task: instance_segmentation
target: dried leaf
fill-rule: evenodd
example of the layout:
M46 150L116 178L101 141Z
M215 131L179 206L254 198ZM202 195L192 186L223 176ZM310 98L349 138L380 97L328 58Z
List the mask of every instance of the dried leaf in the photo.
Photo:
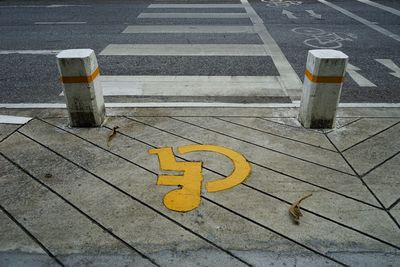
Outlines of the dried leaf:
M107 139L107 143L108 147L110 147L112 139L116 136L117 132L116 130L120 127L116 126L114 127L113 127L112 131L109 135Z
M290 207L289 209L289 213L291 214L293 218L295 223L298 224L300 223L300 217L303 216L300 210L300 203L305 199L313 195L310 193L302 197L298 200L293 203Z

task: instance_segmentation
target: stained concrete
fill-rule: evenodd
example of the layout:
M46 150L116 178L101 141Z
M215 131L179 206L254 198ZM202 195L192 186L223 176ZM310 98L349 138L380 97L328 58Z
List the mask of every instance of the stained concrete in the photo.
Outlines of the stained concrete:
M367 174L363 179L380 200L387 209L396 202L400 198L400 194L398 190L400 187L400 181L399 177L400 171L400 156L398 153L397 155L384 163L378 168Z
M0 141L4 139L19 127L19 125L9 124L0 124Z
M53 258L46 253L35 240L34 240L8 216L1 209L0 214L0 226L1 224L0 233L0 265L3 266L54 266L58 265Z
M328 136L338 149L341 151L345 150L380 132L398 122L398 119L368 118L364 118L347 126L332 132L328 133ZM372 124L375 127L371 127Z
M278 125L272 122L258 118L243 118L221 117L220 119L240 125L248 127L255 130L259 130L260 134L265 133L263 136L270 137L268 134L285 138L318 147L324 148L335 152L335 149L329 141L324 135L312 130L307 131L302 128L298 128L297 130L292 127L284 125ZM268 143L271 144L285 142L284 140L277 138L271 138Z
M398 222L400 223L400 205L398 202L397 205L393 207L390 211L390 212L394 217L397 221Z
M396 124L396 125L388 129L380 134L369 139L345 151L343 154L349 161L359 175L363 175L375 168L384 162L384 161L393 156L400 150L400 141L398 138L398 134L400 130L400 124Z

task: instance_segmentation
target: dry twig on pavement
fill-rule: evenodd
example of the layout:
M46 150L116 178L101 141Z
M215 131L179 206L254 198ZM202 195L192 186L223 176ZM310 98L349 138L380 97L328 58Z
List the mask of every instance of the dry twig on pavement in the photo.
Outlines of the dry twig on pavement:
M300 223L300 217L303 216L300 210L300 203L305 199L313 195L310 193L302 197L298 200L293 203L290 207L289 209L289 213L291 214L293 218L295 223L298 224Z
M107 139L107 143L108 147L110 147L112 139L116 136L117 132L116 130L120 127L116 126L114 127L113 127L112 131L109 135Z

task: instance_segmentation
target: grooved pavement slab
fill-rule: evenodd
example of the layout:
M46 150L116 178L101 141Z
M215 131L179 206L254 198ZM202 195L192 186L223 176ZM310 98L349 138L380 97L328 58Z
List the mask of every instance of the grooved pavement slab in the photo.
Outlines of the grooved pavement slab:
M296 123L297 109L149 108L145 109L108 109L109 118L102 128L68 128L68 118L63 110L2 110L2 114L37 117L22 126L0 124L0 208L0 264L13 266L20 264L35 266L57 265L56 261L68 266L129 265L152 266L263 266L271 265L302 266L358 266L395 265L400 259L399 195L398 170L399 137L395 134L400 117L400 110L339 109L337 128L329 131L306 130ZM199 152L180 155L175 148L189 144L211 144L228 147L242 153L250 163L252 171L247 180L227 190L211 193L202 188L200 206L184 214L170 210L163 203L163 196L177 186L156 186L157 175L163 173L159 168L158 158L148 153L148 149L169 146L173 148L178 161L203 161L203 183L227 177L233 169L232 162L223 155L207 152ZM291 203L310 191L313 195L301 204L302 217L299 225L294 224L288 212ZM107 139L114 126L120 126L115 137L108 144Z

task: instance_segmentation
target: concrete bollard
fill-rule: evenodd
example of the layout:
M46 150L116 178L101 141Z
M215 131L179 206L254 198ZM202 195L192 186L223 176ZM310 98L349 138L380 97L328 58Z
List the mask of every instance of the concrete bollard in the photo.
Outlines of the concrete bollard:
M340 51L320 49L322 50L309 50L308 55L306 69L300 106L299 120L305 128L332 128L335 124L336 111L339 101L347 63L349 57Z
M94 51L91 49L72 49L70 50L63 50L57 55L58 65L61 76L62 83L70 120L70 125L74 127L97 127L101 125L105 118L105 108L103 94L99 78L99 69L96 57Z

